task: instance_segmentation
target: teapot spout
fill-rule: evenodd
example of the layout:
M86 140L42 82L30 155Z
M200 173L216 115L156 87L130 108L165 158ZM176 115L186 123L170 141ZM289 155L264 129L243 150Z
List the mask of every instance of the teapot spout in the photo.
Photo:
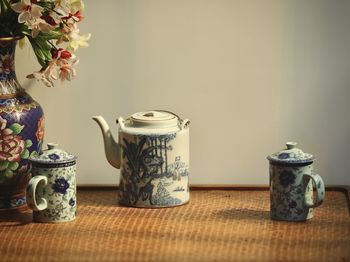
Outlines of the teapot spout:
M118 169L120 168L120 156L121 158L119 145L114 139L109 127L107 123L102 116L95 116L91 118L97 122L101 129L103 136L105 150L105 154L108 161L112 166Z

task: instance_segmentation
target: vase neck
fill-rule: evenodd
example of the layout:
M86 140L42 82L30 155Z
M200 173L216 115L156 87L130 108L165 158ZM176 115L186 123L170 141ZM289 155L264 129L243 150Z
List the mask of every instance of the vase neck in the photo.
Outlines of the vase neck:
M23 91L23 90L18 81L16 76L15 69L15 52L17 41L16 39L0 38L0 96L11 96Z

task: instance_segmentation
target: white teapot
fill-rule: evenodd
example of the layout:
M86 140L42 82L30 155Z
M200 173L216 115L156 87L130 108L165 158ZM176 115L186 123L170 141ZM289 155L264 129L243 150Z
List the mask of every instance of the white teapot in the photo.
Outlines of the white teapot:
M106 156L109 163L116 168L120 169L120 182L119 186L120 198L120 204L135 207L166 207L182 205L189 201L189 189L188 185L189 167L189 119L182 120L175 114L167 111L157 110L152 111L142 112L136 113L125 119L120 118L116 121L119 124L118 143L114 140L108 125L102 116L96 116L92 118L99 124L103 134Z

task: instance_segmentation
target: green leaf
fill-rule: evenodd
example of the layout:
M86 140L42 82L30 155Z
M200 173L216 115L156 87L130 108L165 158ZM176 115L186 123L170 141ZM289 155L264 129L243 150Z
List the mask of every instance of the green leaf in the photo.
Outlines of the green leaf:
M18 168L19 164L17 162L13 162L9 164L8 167L10 169L14 171Z
M20 133L21 133L21 132L24 127L24 125L21 125L17 123L12 124L9 128L13 131L14 136L15 135L16 135Z
M28 158L30 154L28 149L25 149L23 153L21 154L21 158L26 159Z
M9 163L8 161L1 161L0 164L0 171L4 170L8 167Z
M9 178L13 177L13 171L9 169L6 169L4 172L5 177Z
M40 65L44 68L46 68L48 61L50 61L52 57L51 54L51 49L52 47L46 39L45 39L39 34L36 38L30 37L32 36L27 36L32 46L34 52Z
M58 28L54 30L53 30L48 33L41 33L40 37L41 39L50 40L58 39L62 34L59 28Z
M38 153L36 151L32 151L30 155L30 158L34 158L38 157Z
M33 143L32 142L30 139L27 139L25 142L25 147L27 148L31 147Z

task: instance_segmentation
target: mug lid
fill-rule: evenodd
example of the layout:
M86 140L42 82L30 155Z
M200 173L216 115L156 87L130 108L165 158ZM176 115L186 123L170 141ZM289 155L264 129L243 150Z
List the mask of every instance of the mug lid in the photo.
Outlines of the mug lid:
M29 160L33 163L56 164L69 162L74 161L78 158L77 157L71 154L66 152L58 147L58 144L54 143L48 143L47 145L47 149L42 151L40 154L31 156Z
M287 142L286 144L287 148L281 151L275 153L268 156L267 159L274 163L287 164L296 164L311 163L315 159L313 155L308 153L303 152L300 148L296 148L297 143L295 142Z

